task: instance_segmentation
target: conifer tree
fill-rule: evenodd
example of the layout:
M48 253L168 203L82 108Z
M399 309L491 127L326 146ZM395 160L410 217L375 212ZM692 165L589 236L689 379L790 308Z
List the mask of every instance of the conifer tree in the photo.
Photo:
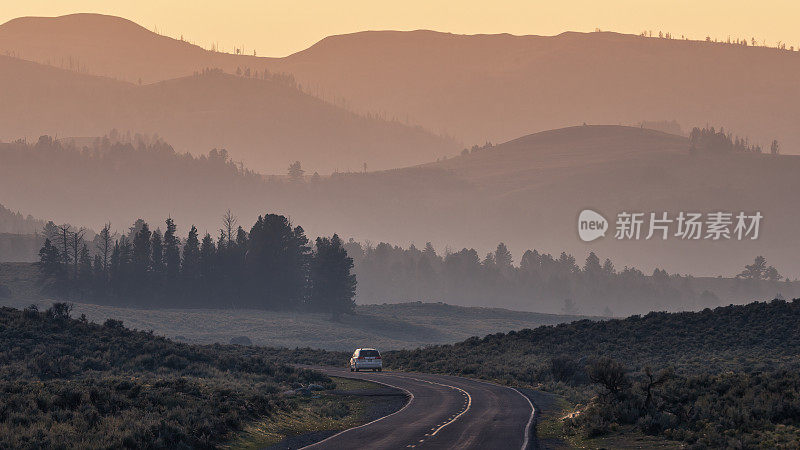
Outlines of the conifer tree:
M308 284L308 263L310 251L303 229L299 226L293 229L287 217L272 214L259 217L249 233L246 257L246 268L248 280L248 296L255 306L277 309L290 309L298 307L304 302Z
M79 263L78 282L79 290L84 296L88 296L92 290L93 271L92 270L92 261L90 253L86 244L84 242L79 253Z
M160 293L164 286L165 269L164 252L162 235L160 229L156 229L152 234L151 243L151 283L155 292Z
M62 293L65 286L65 281L66 274L62 263L62 259L59 250L51 242L49 238L46 238L43 246L39 252L39 258L38 267L44 279L44 285L47 291L55 293Z
M511 253L505 244L501 242L497 247L494 255L494 259L497 266L501 269L509 269L512 264L512 255Z
M214 242L210 234L206 233L203 238L200 246L199 257L199 281L202 294L207 298L212 297L212 293L216 290L218 280L215 276L216 259L217 257Z
M173 219L169 218L165 221L166 227L163 238L165 273L165 291L166 295L171 296L177 295L181 266L180 241L176 235L176 226Z
M149 295L151 260L152 256L151 245L151 233L146 222L142 221L137 223L138 229L134 237L132 251L133 268L132 272L133 276L132 283L136 295L140 296L145 296Z
M312 285L309 306L313 309L331 313L334 319L338 319L341 314L352 312L355 306L356 278L351 272L353 268L353 260L347 254L338 235L334 234L332 238L316 238L316 249L311 262L311 277Z
M107 275L104 269L103 260L102 256L97 253L94 257L93 265L92 284L92 295L96 298L101 298L106 295L107 287Z
M200 253L197 227L192 225L183 248L183 257L181 269L181 278L184 285L183 291L191 297L196 293L197 287L197 283L200 277Z

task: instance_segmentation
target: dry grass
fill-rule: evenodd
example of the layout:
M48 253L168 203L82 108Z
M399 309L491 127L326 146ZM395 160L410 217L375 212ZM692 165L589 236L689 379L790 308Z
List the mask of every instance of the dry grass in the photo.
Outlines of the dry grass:
M232 337L247 336L254 345L277 347L307 347L346 351L363 346L377 347L382 350L413 348L434 344L454 343L474 336L572 321L577 317L515 311L493 308L464 307L435 303L415 303L372 305L358 305L355 316L345 316L334 322L328 314L315 313L255 310L213 309L151 309L120 307L75 302L72 316L77 317L84 313L88 320L101 323L110 318L122 320L126 327L141 330L152 330L157 334L182 341L201 344L229 343ZM49 307L54 300L41 293L37 283L38 273L33 265L22 263L1 263L0 268L0 283L9 287L12 292L12 298L0 298L0 306L22 308L34 303L42 309Z
M240 450L263 448L280 442L287 438L313 432L336 431L354 427L366 422L365 413L367 402L365 398L352 395L338 395L322 392L318 398L299 397L297 403L291 412L282 411L263 421L253 423L237 434L225 448ZM380 386L376 384L357 380L340 378L334 378L339 390L374 389Z

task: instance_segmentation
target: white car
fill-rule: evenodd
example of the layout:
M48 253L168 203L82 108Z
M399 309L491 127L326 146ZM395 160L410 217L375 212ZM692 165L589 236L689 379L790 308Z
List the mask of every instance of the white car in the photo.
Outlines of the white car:
M353 371L357 372L363 370L382 371L382 359L378 350L370 348L359 348L354 351L349 363L351 372Z

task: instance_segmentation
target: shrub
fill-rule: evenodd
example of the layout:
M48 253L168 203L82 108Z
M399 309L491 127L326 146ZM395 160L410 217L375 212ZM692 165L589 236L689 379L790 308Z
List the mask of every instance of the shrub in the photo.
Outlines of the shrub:
M0 307L0 348L7 349L0 358L0 448L212 448L224 443L232 433L248 422L268 416L277 410L289 410L294 406L278 395L292 383L317 383L330 388L334 383L323 374L276 364L271 350L238 346L194 346L172 342L149 333L125 329L119 320L109 319L102 325L69 319L70 304L55 304L42 315L32 306L23 311ZM329 414L340 414L340 410L332 409Z
M237 336L230 339L230 344L233 345L237 345L250 346L252 345L252 341L246 336Z

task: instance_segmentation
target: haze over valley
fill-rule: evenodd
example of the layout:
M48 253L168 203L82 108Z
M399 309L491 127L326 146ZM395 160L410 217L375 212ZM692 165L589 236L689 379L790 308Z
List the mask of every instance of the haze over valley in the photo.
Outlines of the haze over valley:
M283 173L290 161L302 160L308 168L321 173L361 168L365 162L375 169L395 167L433 160L439 155L454 153L458 148L453 141L398 122L360 116L301 92L291 79L272 75L248 77L225 74L218 70L206 69L193 75L142 86L33 63L1 55L0 87L6 107L0 117L4 124L1 137L8 141L23 138L34 140L45 133L55 137L97 137L115 129L161 135L182 152L191 150L196 154L205 154L212 148L228 148L249 167L268 173Z
M160 224L167 215L173 217L184 232L191 223L214 234L223 212L230 208L246 224L265 211L285 214L304 226L311 236L339 233L363 242L387 242L402 245L433 243L439 251L476 248L482 256L502 241L513 251L517 263L523 251L534 248L557 254L564 250L582 259L591 250L619 265L706 276L732 275L759 253L793 279L800 270L794 257L793 236L796 211L786 206L793 204L800 156L753 154L690 154L687 138L645 129L613 126L582 126L536 134L436 163L386 171L351 173L305 180L269 179L244 171L219 153L198 160L176 154L163 142L140 148L107 139L89 152L62 149L61 144L32 144L33 152L21 144L0 144L0 154L13 163L0 166L0 186L9 198L2 203L12 210L39 217L98 229L108 221L123 230L132 221L131 210L152 224ZM760 211L765 217L759 240L723 241L667 239L616 240L611 232L606 238L587 244L576 238L577 213L587 207L602 212L613 222L620 211L668 212L673 216L682 211ZM49 174L45 177L29 177L29 173ZM57 189L67 184L69 191Z
M14 4L0 12L0 87L0 448L458 448L688 448L800 448L800 241L797 237L800 160L800 49L791 44L800 7L776 2L691 3L570 0L551 4L505 0L488 5L477 2L244 2L187 6L147 0L124 3L77 0L68 4L45 0ZM599 30L607 24L631 32L633 19L647 30L632 35ZM254 51L266 42L279 56Z

